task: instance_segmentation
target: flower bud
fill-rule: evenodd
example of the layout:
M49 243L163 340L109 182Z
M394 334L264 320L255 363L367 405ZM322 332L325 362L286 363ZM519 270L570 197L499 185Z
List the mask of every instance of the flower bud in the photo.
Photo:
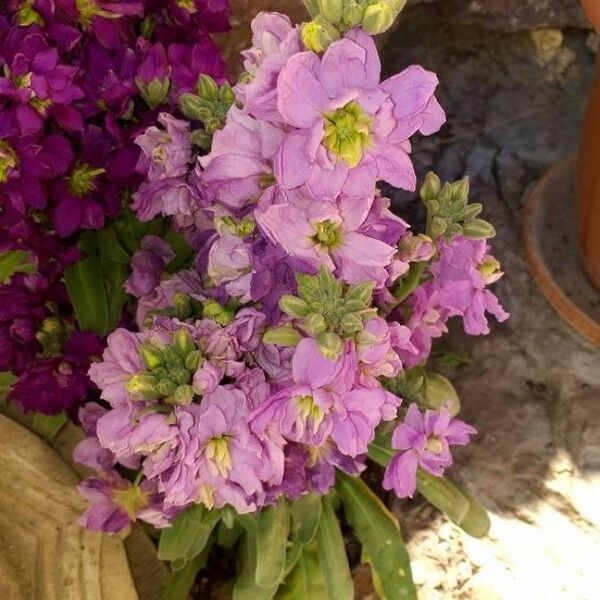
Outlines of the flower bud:
M219 94L219 98L222 103L229 107L235 102L235 94L230 84L227 82L220 87Z
M420 195L423 201L427 203L431 200L435 200L439 195L441 191L441 182L439 178L436 174L432 172L428 172L425 178L425 180L420 190Z
M208 299L203 302L203 316L213 320L220 325L225 326L232 322L234 318L233 311L220 305L215 299Z
M388 30L393 23L397 15L386 1L381 1L370 5L365 8L364 14L361 25L364 30L371 35L378 35Z
M205 100L194 94L184 93L179 97L179 107L184 116L189 119L203 122L207 121L212 117L212 113Z
M441 236L445 233L447 228L447 224L445 220L441 217L435 216L431 221L430 231L428 233L431 237L435 239Z
M156 388L161 397L165 397L169 396L173 394L177 388L177 383L170 378L166 378L159 381Z
M196 346L188 329L182 328L175 331L173 335L173 338L175 346L180 353L183 358L186 358L189 353L196 349Z
M178 292L174 296L173 303L175 316L180 319L184 320L192 316L193 311L191 298L186 294Z
M140 33L144 38L149 39L152 37L156 24L156 20L154 16L148 13L141 21L140 26Z
M317 346L324 357L335 361L340 355L343 349L343 341L338 335L332 332L323 332L318 334L316 340Z
M157 381L155 377L148 373L140 372L130 378L126 385L126 389L134 399L141 399L151 401L157 400L160 398L160 394L157 389Z
M447 405L452 416L456 416L460 410L460 400L454 387L450 381L445 377L437 373L427 373L425 376L424 402L421 403L427 408L438 410Z
M165 346L162 350L162 352L164 363L168 368L174 368L178 367L183 366L184 359L176 349L172 346Z
M175 382L180 385L187 384L191 379L191 372L186 368L182 367L180 368L172 369L170 372L171 379Z
M204 74L201 74L198 79L197 86L197 90L198 96L203 99L212 102L218 100L219 96L219 89L214 79L208 75Z
M486 239L494 237L496 234L495 228L491 224L484 220L480 219L475 219L464 224L462 228L464 236L473 239Z
M343 316L341 320L340 325L341 329L344 334L351 334L359 332L363 329L363 320L357 315L353 313L350 313Z
M351 285L348 289L344 297L347 305L350 302L356 302L357 306L356 311L370 304L374 285L374 282L364 282L366 283Z
M147 84L137 77L135 82L142 97L150 109L153 109L163 104L166 100L168 96L170 88L170 78L161 79L155 78L150 81Z
M282 311L291 317L296 318L305 318L310 312L310 308L307 302L295 296L284 294L279 301L279 306Z
M364 7L359 4L356 0L351 0L346 2L343 8L343 12L342 19L344 24L349 28L358 26L361 24L364 14Z
M144 363L148 369L154 369L161 366L163 361L163 357L161 349L151 344L147 343L145 344L141 344L138 351Z
M335 24L342 20L343 0L317 0L319 11L322 16L331 23Z
M339 39L339 32L336 27L326 20L321 15L317 15L311 22L305 24L302 28L302 40L306 48L317 53L324 52L329 46L333 42Z
M327 330L328 326L326 321L323 315L318 313L311 313L304 319L303 327L309 334L316 335Z
M288 326L280 326L282 327L272 328L267 330L262 339L263 343L291 347L295 346L301 341L301 336L299 332L292 327Z
M303 0L303 2L311 18L313 18L317 16L319 12L319 9L318 0Z
M201 352L197 350L189 353L185 360L185 368L191 372L195 372L199 367L203 359Z
M194 391L190 385L180 385L175 391L173 395L173 399L176 404L183 405L188 405L192 403L194 396Z
M469 195L470 185L469 179L466 175L464 178L455 182L451 183L452 194L453 198L462 203L466 203Z

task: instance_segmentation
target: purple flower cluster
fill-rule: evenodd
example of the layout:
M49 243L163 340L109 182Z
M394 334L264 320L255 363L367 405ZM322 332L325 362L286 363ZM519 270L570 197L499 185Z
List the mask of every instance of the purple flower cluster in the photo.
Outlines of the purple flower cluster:
M148 177L133 197L133 208L141 220L167 215L196 252L194 264L172 274L165 269L175 254L162 239L147 237L133 259L133 272L125 287L138 298L138 334L120 328L111 335L102 360L89 371L108 407L85 407L80 419L90 410L96 417L77 453L80 460L98 471L98 476L83 484L82 491L93 503L84 520L89 527L115 532L137 518L165 527L177 513L198 502L210 508L230 505L243 514L274 503L281 494L293 499L310 491L325 494L334 485L336 468L354 476L364 470L369 445L380 423L407 414L394 435L393 447L401 452L386 471L385 486L404 497L414 491L418 466L438 476L452 463L449 445L467 443L474 429L450 416L446 408L421 414L417 405L401 406L402 399L383 386L384 380L399 377L405 368L423 363L451 317L461 316L468 334L488 333L486 311L501 321L508 316L486 286L502 275L484 240L458 235L414 234L376 189L378 179L410 191L417 186L410 155L410 136L433 134L446 118L435 97L437 76L415 65L381 83L379 57L370 35L354 27L320 55L305 49L298 29L282 14L259 14L253 22L253 47L244 52L246 73L234 88L237 102L230 106L222 126L215 129L209 153L200 156L195 145L198 133L193 124L165 112L135 141L141 149L138 169ZM139 470L135 485L120 478L118 465ZM206 99L222 93L208 85L204 99L199 96L199 115Z

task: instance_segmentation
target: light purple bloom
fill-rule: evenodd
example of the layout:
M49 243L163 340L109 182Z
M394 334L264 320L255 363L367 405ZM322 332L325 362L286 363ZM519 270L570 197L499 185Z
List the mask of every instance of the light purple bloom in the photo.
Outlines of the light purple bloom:
M255 212L255 217L261 229L269 239L283 248L290 256L301 260L311 269L315 271L322 265L335 272L338 277L348 283L361 283L372 279L378 287L382 287L389 276L386 269L396 251L395 247L368 236L369 228L363 234L363 227L373 203L373 198L354 199L343 197L336 202L298 201L292 204L283 202Z
M183 216L188 217L193 216L199 207L199 203L196 192L186 181L178 177L173 177L143 183L133 195L132 208L140 221L149 221L161 214L165 216Z
M277 85L279 111L285 123L294 127L281 144L274 159L277 181L288 190L306 184L316 198L336 196L342 190L353 196L370 195L376 180L382 179L399 188L415 190L416 177L409 156L410 146L408 139L418 131L426 135L434 133L444 122L446 116L433 95L438 83L436 75L417 66L412 66L380 84L380 63L373 39L361 30L353 29L342 39L331 44L322 59L312 52L299 53L289 59L280 74Z
M233 234L225 234L214 241L208 255L208 262L207 273L217 286L222 285L229 296L236 298L243 303L250 301L250 291L253 272L250 262L250 244Z
M453 462L450 450L450 445L465 445L469 443L469 437L477 432L473 427L457 419L452 418L447 408L443 408L438 411L426 410L423 416L417 405L413 403L409 407L404 422L394 430L391 447L402 452L394 456L386 469L382 486L388 490L394 490L399 497L412 497L416 488L417 467L420 467L432 475L441 476Z
M149 235L144 237L140 243L140 247L133 255L131 261L132 273L125 283L124 288L126 292L140 298L149 294L159 285L161 276L164 271L166 266L175 256L174 252L167 242L156 236Z

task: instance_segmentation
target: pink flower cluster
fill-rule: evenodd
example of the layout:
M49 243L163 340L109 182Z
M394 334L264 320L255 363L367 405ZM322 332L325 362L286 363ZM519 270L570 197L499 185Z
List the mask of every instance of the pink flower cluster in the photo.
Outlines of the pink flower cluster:
M410 157L410 136L433 134L446 118L434 95L437 76L415 65L381 83L379 57L372 38L359 28L351 29L321 55L305 50L299 31L283 14L259 14L252 23L254 46L244 53L247 73L234 88L237 102L230 107L223 128L215 131L209 154L199 155L194 145L194 125L165 113L137 141L142 153L139 166L148 176L133 200L140 220L167 214L195 251L194 263L172 274L165 270L175 252L163 239L147 237L133 259L133 272L125 288L138 299L138 334L121 328L111 334L102 360L89 370L105 404L86 406L80 415L89 436L77 449L77 459L98 470L98 476L82 484L81 490L93 503L83 521L91 528L118 531L136 517L162 527L195 502L212 508L230 505L243 514L275 502L280 495L295 498L310 491L326 494L335 481L335 468L356 476L364 469L369 445L379 424L407 415L394 434L393 447L400 452L387 469L384 484L402 496L413 494L418 466L438 476L452 463L449 445L466 443L475 429L451 417L446 408L423 414L414 402L405 412L402 399L386 389L382 383L427 360L433 339L445 333L448 319L459 315L468 334L488 333L486 311L502 321L508 316L486 286L501 275L485 241L457 235L447 238L414 234L376 189L378 179L407 190L415 190L416 178ZM422 275L400 301L397 294L417 268ZM135 484L119 475L121 466L139 471Z

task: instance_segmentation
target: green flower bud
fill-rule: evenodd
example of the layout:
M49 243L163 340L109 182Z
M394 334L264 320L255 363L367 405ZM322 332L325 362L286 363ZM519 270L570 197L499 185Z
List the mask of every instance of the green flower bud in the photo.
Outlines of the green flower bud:
M305 301L295 296L284 294L279 301L279 306L284 313L294 318L305 318L310 312L310 305Z
M169 376L169 372L166 368L162 366L152 370L152 376L156 378L157 382L161 379L166 378Z
M173 400L176 404L183 405L187 405L191 404L194 398L194 391L190 385L180 385L175 391L173 395Z
M322 355L331 360L336 360L340 355L343 349L343 341L338 335L332 332L322 332L317 335L316 340L317 345Z
M312 21L303 25L301 33L303 42L306 48L318 53L324 52L329 46L333 42L339 39L339 32L336 27L329 22L320 15L317 15Z
M318 313L311 313L304 319L303 327L306 331L312 335L316 335L327 330L328 326L326 321L323 315Z
M319 11L318 0L303 0L303 2L308 12L311 17L312 18L316 17L319 13Z
M431 221L430 230L428 233L434 239L443 235L446 231L447 227L447 223L443 218L435 216Z
M230 84L227 82L220 87L219 94L219 98L225 106L230 107L235 101L235 94Z
M174 346L167 346L162 349L162 353L164 358L164 364L169 368L183 367L184 362L184 358Z
M173 394L177 388L177 383L170 378L166 378L159 381L156 388L161 397L165 397L169 396Z
M189 353L196 349L196 346L189 330L184 328L182 328L175 331L173 335L173 340L176 348L184 359Z
M496 234L495 228L491 224L484 220L480 219L475 219L464 224L462 228L464 237L465 236L472 239L486 239L494 237Z
M481 213L483 209L483 205L479 203L474 203L468 205L464 207L461 213L461 220L466 221L471 221Z
M468 198L470 187L469 177L465 177L458 181L451 183L452 194L454 198L463 203L466 204Z
M307 302L310 303L317 301L319 297L319 285L316 277L296 272L295 277L298 287L298 292L300 297Z
M343 316L340 322L340 326L342 333L347 334L351 334L359 332L363 329L363 321L358 314L350 313Z
M217 84L213 78L205 74L201 74L198 79L197 86L197 93L201 98L210 102L218 100L219 96L219 89Z
M140 32L143 37L147 39L151 38L155 29L156 21L154 16L149 14L145 16L142 20L140 24Z
M212 112L205 100L194 94L184 93L179 97L179 107L184 116L189 119L204 122L212 118Z
M346 2L343 8L343 12L342 19L343 23L349 28L358 26L361 24L364 14L364 6L362 6L355 0L351 0Z
M210 118L202 120L204 124L206 130L209 134L213 134L224 126L224 121L218 117L212 116Z
M163 357L161 349L149 343L144 343L146 344L141 344L138 351L146 367L151 370L161 366L163 361Z
M397 15L389 4L384 1L380 1L366 7L364 13L361 26L364 30L371 35L378 35L388 30L393 23Z
M367 282L349 286L344 297L346 301L346 306L350 302L355 303L359 305L356 310L370 305L374 286L374 282Z
M192 373L196 371L199 367L203 359L201 352L197 350L189 353L185 360L185 368Z
M191 298L186 294L178 292L174 296L173 304L174 308L175 316L180 319L184 320L192 316L193 310Z
M145 82L138 78L136 78L136 85L142 97L150 109L154 109L164 103L168 96L170 88L170 80L168 77L164 79L153 78L150 82Z
M129 379L126 385L126 389L131 396L135 399L141 399L151 401L158 400L161 396L157 389L157 379L152 375L148 373L140 372Z
M195 145L203 149L207 149L210 148L212 141L212 135L202 129L195 129L190 134L190 139L193 145Z
M302 337L299 332L290 326L282 326L280 327L268 329L263 336L262 341L266 344L281 345L279 346L294 347L299 343Z
M233 310L227 308L222 306L214 299L209 299L203 302L203 313L204 317L209 318L221 325L225 326L232 322L234 317Z
M452 416L456 416L460 410L460 399L452 383L445 376L435 373L427 373L425 376L424 401L420 403L426 407L434 410L438 410L444 406L449 405L449 410Z
M439 178L436 174L432 172L428 172L426 176L423 184L420 190L420 195L422 199L425 203L438 197L441 191L441 182Z
M318 8L321 15L327 20L331 23L335 24L342 20L343 0L317 0Z
M186 368L182 367L171 370L170 375L172 380L176 382L177 384L181 385L189 383L191 379L191 372Z

